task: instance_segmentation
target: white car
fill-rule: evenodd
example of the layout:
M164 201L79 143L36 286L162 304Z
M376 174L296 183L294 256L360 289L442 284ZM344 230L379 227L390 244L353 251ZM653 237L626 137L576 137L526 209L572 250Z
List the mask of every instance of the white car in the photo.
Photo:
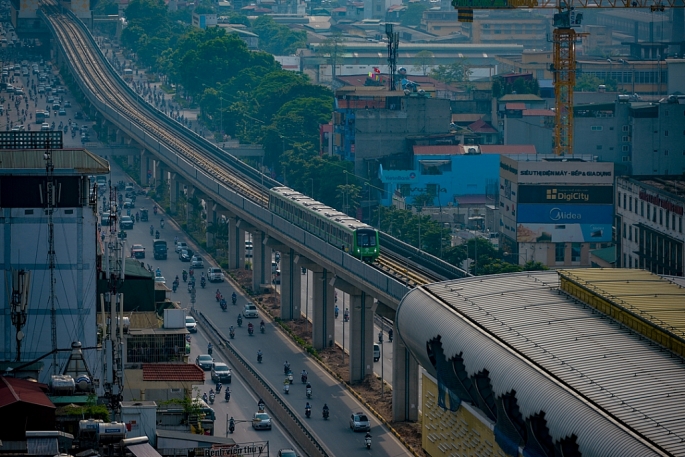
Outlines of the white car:
M258 311L255 305L250 303L249 303L244 306L243 316L246 318L257 318L258 316Z
M222 268L214 267L209 267L207 275L209 282L223 282L224 280L224 275L221 269Z
M175 251L176 253L180 253L183 250L187 250L188 248L187 243L185 242L178 242L176 245Z
M156 276L155 278L155 282L159 283L166 284L166 281L164 277L162 276Z
M197 331L197 324L195 319L191 316L186 316L185 321L185 325L187 330L191 333L196 333Z

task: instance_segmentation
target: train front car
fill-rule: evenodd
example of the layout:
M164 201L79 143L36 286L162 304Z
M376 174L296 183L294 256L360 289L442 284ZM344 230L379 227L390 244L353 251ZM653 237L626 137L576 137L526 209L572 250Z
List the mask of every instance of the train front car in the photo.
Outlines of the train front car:
M379 238L377 230L376 230L371 227L367 226L364 228L358 228L355 230L354 243L351 254L362 261L372 263L377 259L380 253L379 244Z

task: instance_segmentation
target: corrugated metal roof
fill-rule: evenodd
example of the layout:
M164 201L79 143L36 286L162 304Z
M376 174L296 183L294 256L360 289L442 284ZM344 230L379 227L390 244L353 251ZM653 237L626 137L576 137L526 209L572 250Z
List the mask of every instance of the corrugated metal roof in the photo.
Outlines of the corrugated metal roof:
M201 368L194 364L174 363L155 363L153 364L143 364L143 381L181 381L204 382L204 372Z
M559 274L581 285L621 307L630 310L636 315L658 327L665 329L681 339L685 338L685 288L672 282L667 279L644 270L622 269L580 269L576 270L560 270Z
M0 408L19 402L28 403L41 406L55 410L55 406L50 400L44 392L48 387L44 384L17 378L13 378L4 376L0 376Z
M445 355L448 359L460 353L469 376L487 368L496 396L515 390L518 405L524 419L543 410L551 436L556 440L575 434L582 455L617 456L685 455L685 371L682 360L641 338L629 330L561 292L557 273L548 271L458 279L418 288L408 294L397 309L398 334L420 363L430 371L431 363L426 353L426 342L439 335Z
M65 170L71 173L84 174L106 174L110 172L109 163L102 158L84 149L54 149L52 153L55 174L64 174ZM7 174L8 169L14 172L20 170L40 170L43 174L45 171L46 163L43 150L33 150L23 149L21 150L0 150L0 174Z
M139 444L131 445L127 446L127 450L137 457L162 457L149 443L143 443Z

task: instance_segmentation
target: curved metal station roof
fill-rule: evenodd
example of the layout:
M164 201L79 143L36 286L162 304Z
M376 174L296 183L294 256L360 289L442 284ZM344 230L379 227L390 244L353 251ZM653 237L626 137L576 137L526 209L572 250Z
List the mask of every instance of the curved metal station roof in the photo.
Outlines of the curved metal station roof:
M396 319L398 335L424 368L436 376L427 351L427 343L439 336L446 359L460 355L469 377L487 369L495 396L501 396L514 390L521 416L528 418L543 410L551 438L558 441L575 434L581 455L617 456L685 455L685 369L684 360L563 292L558 272L546 271L464 278L420 287L408 293L399 306Z

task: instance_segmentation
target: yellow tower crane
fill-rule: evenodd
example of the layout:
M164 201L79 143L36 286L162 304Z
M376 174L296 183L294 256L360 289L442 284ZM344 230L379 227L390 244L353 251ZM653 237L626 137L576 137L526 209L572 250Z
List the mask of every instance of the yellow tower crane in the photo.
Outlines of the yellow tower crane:
M473 22L473 9L553 8L557 10L553 20L554 29L553 36L553 68L556 107L555 111L554 148L555 154L562 156L573 154L573 89L575 85L575 45L578 35L573 29L580 26L582 19L582 13L578 13L576 9L587 8L648 8L652 11L663 11L667 8L685 8L685 0L667 0L661 1L647 0L504 0L452 0L453 7L458 10L458 21L463 22Z

